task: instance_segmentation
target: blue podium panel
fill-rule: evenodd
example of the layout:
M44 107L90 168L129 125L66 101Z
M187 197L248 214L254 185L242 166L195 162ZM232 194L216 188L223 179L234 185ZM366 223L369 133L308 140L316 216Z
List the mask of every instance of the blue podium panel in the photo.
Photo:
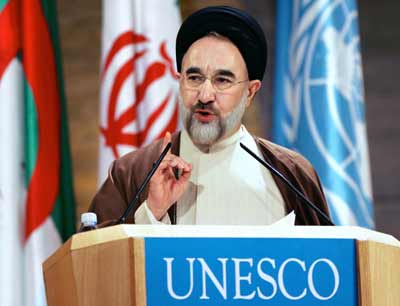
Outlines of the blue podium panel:
M283 238L145 238L147 306L184 305L268 305L307 306L327 305L358 306L357 277L355 239L305 239Z

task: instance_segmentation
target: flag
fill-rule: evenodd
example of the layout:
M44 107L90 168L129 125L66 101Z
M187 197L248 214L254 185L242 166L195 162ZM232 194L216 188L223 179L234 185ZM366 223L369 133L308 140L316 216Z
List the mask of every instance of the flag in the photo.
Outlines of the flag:
M298 151L311 161L320 177L334 223L342 225L358 225L366 227L374 227L368 148L366 132L364 96L357 7L354 0L341 0L337 1L319 0L314 1L298 0L292 1L285 0L277 2L277 36L276 65L273 122L273 141Z
M99 175L99 184L106 178L108 168L111 162L124 154L164 136L167 131L174 132L178 124L178 84L175 69L175 38L180 25L180 19L179 8L176 0L167 0L163 1L153 0L123 0L111 1L103 0L102 48L101 63L100 126Z
M71 166L69 158L69 150L64 92L61 68L56 12L54 1L28 0L0 0L0 169L0 266L0 300L2 305L18 306L23 305L46 305L42 268L42 262L62 244L75 230L74 198L72 188Z

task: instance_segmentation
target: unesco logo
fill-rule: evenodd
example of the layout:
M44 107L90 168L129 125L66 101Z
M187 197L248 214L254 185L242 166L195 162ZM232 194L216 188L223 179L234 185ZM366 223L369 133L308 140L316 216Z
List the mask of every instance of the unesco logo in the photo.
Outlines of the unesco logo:
M197 299L204 300L221 299L230 301L247 300L273 300L279 292L285 299L294 301L304 299L307 295L316 300L324 301L332 299L338 291L340 283L340 275L337 267L333 261L327 258L319 258L307 263L299 258L288 258L279 264L274 258L265 257L260 259L248 258L218 258L207 261L204 257L179 259L172 257L163 257L166 280L165 281L169 297L175 300ZM293 282L293 276L288 276L294 270L298 273L296 279L303 282L298 285L303 289L299 292L291 292L289 288L293 287L287 282ZM322 270L325 282L331 284L328 292L321 293L316 277L321 277ZM179 266L180 269L174 269L174 265ZM213 296L210 292L214 292Z

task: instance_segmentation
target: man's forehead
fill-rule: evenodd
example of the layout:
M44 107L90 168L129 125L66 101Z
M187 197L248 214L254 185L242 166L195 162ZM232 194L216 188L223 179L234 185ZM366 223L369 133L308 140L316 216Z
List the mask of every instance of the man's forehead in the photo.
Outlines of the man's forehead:
M227 75L234 74L247 73L246 65L240 52L236 46L231 42L229 40L206 36L194 42L184 56L182 63L183 72L190 68L198 69L202 73L219 73Z

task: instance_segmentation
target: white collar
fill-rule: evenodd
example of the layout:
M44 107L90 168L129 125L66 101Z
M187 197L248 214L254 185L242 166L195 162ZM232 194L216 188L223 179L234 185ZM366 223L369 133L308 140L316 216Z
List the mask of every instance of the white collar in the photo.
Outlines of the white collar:
M192 141L186 129L183 129L181 135L181 143L183 143L189 146L191 151L194 153L210 154L219 152L237 143L244 135L247 131L245 127L242 124L239 129L232 135L227 138L220 141L214 144L210 147L208 152L202 152Z

